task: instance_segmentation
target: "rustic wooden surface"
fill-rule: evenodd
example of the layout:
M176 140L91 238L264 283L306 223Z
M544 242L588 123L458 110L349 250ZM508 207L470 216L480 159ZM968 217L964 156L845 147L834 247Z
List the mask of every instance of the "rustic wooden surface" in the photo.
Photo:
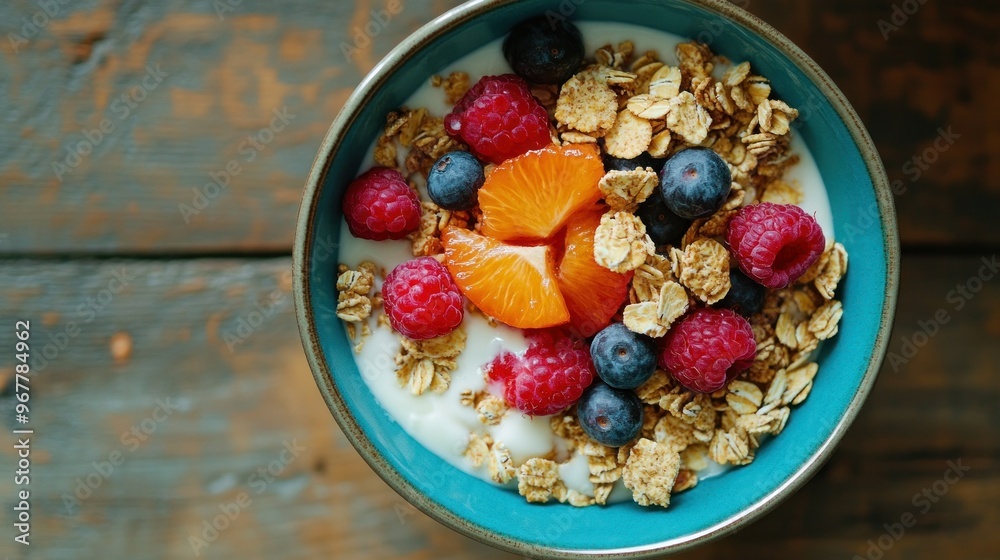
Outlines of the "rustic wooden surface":
M35 0L13 0L0 6L0 318L0 349L13 347L13 320L31 319L34 341L66 340L33 380L33 546L12 544L13 439L0 435L1 556L58 560L85 558L194 558L188 537L245 491L251 500L229 527L199 552L203 558L490 559L514 558L451 532L410 507L373 474L341 435L316 391L298 341L291 301L287 259L301 186L323 132L352 88L379 58L413 29L458 3L454 0L412 0L350 63L339 47L383 0L339 2L243 0L220 19L210 1L71 1L24 46L11 43L8 36L41 8ZM918 521L882 558L942 558L992 559L1000 556L1000 384L995 375L1000 356L1000 278L989 282L959 311L949 292L978 274L980 259L1000 253L1000 235L991 217L1000 209L1000 167L993 155L1000 145L1000 113L993 100L1000 86L1000 11L991 0L928 1L885 41L877 26L901 0L850 0L811 2L753 0L748 8L796 41L832 75L867 123L892 179L903 181L908 191L896 198L904 247L903 282L892 350L897 353L943 308L950 319L906 365L887 364L869 401L833 459L810 484L753 527L684 556L692 558L849 558L860 555L906 512ZM234 158L242 165L228 187L186 222L178 208ZM52 168L104 118L112 129L60 182ZM924 514L913 497L942 478L950 460L972 469ZM291 122L249 160L240 144L286 106ZM906 162L923 153L948 126L961 137L915 180ZM0 423L12 428L12 352L0 354ZM124 116L120 96L133 91L156 64L167 76ZM269 483L258 474L294 443L304 449ZM101 484L80 504L64 502L88 478ZM116 453L124 460L105 477L98 469ZM240 327L262 308L263 323L249 330ZM126 435L131 428L150 429L143 442ZM161 402L175 409L164 417Z

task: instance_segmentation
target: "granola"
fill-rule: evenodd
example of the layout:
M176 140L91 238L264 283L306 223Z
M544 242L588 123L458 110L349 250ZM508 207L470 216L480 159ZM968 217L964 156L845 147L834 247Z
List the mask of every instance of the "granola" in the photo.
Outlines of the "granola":
M529 502L545 503L550 500L553 495L565 492L565 487L559 476L558 469L558 464L550 460L539 458L531 458L520 466L517 473L519 493Z
M416 341L401 336L401 348L395 359L397 375L400 385L408 387L413 395L419 395L429 390L435 393L442 393L447 390L451 379L451 372L457 368L457 357L464 350L466 341L465 331L460 327L446 335L421 341Z
M367 319L371 314L373 307L372 299L369 295L373 289L377 267L373 263L366 261L358 265L357 270L352 270L342 265L336 284L338 292L337 316L342 320L352 323L359 323Z
M610 156L626 159L631 159L639 156L647 149L652 139L652 126L648 119L635 115L629 108L620 112L613 127L608 132L605 138L605 150Z
M563 127L585 133L593 133L598 136L603 136L614 126L618 113L618 97L608 84L600 67L588 69L574 76L562 86L555 113L555 120Z
M666 508L670 502L670 496L680 469L680 458L678 452L663 444L643 438L632 448L623 470L623 478L626 488L632 490L634 501L640 505L656 505Z
M730 288L729 261L729 251L721 244L710 238L701 238L688 245L685 250L681 262L680 282L694 295L703 302L709 305L716 303L726 296Z
M652 168L638 168L631 171L612 170L603 177L598 186L612 210L632 212L653 193L654 189L659 185L659 177Z
M612 212L603 216L600 225L595 233L594 242L595 259L598 264L616 272L622 273L634 270L646 262L647 257L655 252L655 247L646 233L646 229L640 219L628 212Z
M677 45L675 61L663 59L654 51L636 52L632 42L604 45L563 85L531 85L531 92L550 115L549 133L555 145L590 144L607 156L630 160L645 154L664 159L693 145L712 149L727 163L734 179L728 199L715 213L693 221L678 243L656 247L636 212L659 188L659 176L652 167L608 171L598 183L605 213L593 236L595 262L608 270L628 275L628 302L616 310L629 330L656 338L665 336L690 311L720 303L730 291L730 253L723 241L730 222L742 206L762 202L801 204L806 197L801 185L783 175L799 158L790 152L791 127L800 112L773 96L770 81L754 73L749 61L732 64L714 55L707 45L691 42ZM467 339L462 327L445 336L427 340L401 339L394 366L400 386L414 395L436 394L467 407L461 435L478 419L466 442L458 441L456 452L496 484L514 486L529 503L557 501L579 507L607 504L614 488L624 486L638 505L668 507L672 494L694 488L708 464L748 465L764 439L782 433L794 408L809 396L819 369L812 352L838 332L844 310L835 293L848 267L845 246L831 241L820 259L790 287L768 291L762 311L749 317L758 351L751 366L713 394L694 393L676 382L668 371L659 369L635 391L642 404L643 419L638 438L618 448L608 447L589 437L579 423L575 406L551 417L548 424L557 442L551 450L524 458L498 439L506 420L521 415L501 395L482 388L448 391ZM389 114L372 153L377 164L399 170L422 197L419 227L408 236L412 255L445 260L441 235L449 226L482 233L483 213L478 206L467 212L449 211L426 199L426 180L432 163L449 151L470 149L445 131L444 120L423 108L401 108ZM336 284L338 291L337 316L343 320L358 352L373 327L391 329L375 280L386 275L369 261L351 269L341 264ZM458 102L472 87L467 72L430 78L451 106ZM586 493L568 483L571 472L587 475ZM498 322L467 302L467 311L495 328Z

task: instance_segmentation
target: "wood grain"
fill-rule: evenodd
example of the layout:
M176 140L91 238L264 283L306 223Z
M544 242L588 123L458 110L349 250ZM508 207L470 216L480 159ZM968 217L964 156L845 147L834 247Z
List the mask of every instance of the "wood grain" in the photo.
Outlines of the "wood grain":
M387 10L388 0L344 2L229 0L233 10L217 13L218 2L93 1L68 3L24 44L0 40L0 89L5 103L0 120L0 182L6 207L18 209L3 216L1 253L223 253L289 250L302 184L321 139L345 99L369 69L402 38L433 17L458 4L458 0L409 0L368 43L356 32L372 20L371 10ZM992 155L1000 144L1000 111L992 98L1000 80L1000 45L995 38L1000 16L992 0L929 1L884 40L877 23L892 17L894 0L846 0L805 3L792 0L750 1L748 9L789 36L828 71L857 109L881 151L890 176L908 190L897 198L903 244L924 246L957 243L984 245L1000 243L1000 232L989 223L1000 204L1000 165ZM931 148L940 128L961 136L922 171L911 160ZM36 1L19 0L0 5L0 21L18 24L40 11ZM279 133L266 132L255 148L246 138L270 127L274 112L286 109L291 118ZM167 75L153 87L146 75L157 68ZM87 152L73 168L69 150ZM348 61L344 46L360 45ZM109 133L92 133L104 120ZM239 174L226 178L227 164ZM225 188L212 187L214 175ZM182 211L182 203L199 212Z
M214 7L227 2L102 1L69 3L25 46L0 40L4 79L5 118L0 120L0 180L7 204L19 209L3 222L8 237L3 252L156 251L236 251L289 249L302 185L320 141L344 101L368 70L407 34L458 1L402 3L403 9L384 25L368 26L375 12L391 7L382 0L342 2L227 0L235 8L218 14ZM18 22L40 10L34 1L25 0L0 6L0 21ZM151 69L167 75L159 83L146 77ZM273 121L275 111L286 112L287 124ZM107 133L91 133L105 120ZM194 214L180 210L181 203L199 211ZM361 33L366 27L377 31L372 38ZM69 150L84 154L78 162Z
M289 259L0 261L0 318L31 320L34 344L44 345L75 320L80 330L33 380L32 424L38 428L33 458L34 552L49 560L88 558L193 558L189 537L245 491L252 502L201 554L200 558L336 558L346 560L507 559L515 558L460 536L417 512L380 481L349 445L332 420L309 374L296 332L287 275ZM885 559L953 557L958 542L965 558L993 558L1000 545L995 529L1000 520L1000 408L995 366L1000 360L1000 277L987 282L961 310L949 293L979 272L980 257L904 257L900 307L891 349L903 356L903 343L944 308L950 320L899 370L888 363L860 417L828 465L802 490L750 529L684 556L702 559L745 557L844 559L860 554L906 511L916 514L917 524L885 554ZM941 479L951 460L972 469L924 514L913 503L914 496ZM254 473L280 458L285 443L293 441L305 449L262 488ZM100 484L87 499L67 510L64 498L89 476ZM125 460L106 479L95 472L117 450ZM0 420L11 429L13 399L9 392L0 397ZM13 442L8 430L0 438L2 463L11 464ZM0 386L11 378L11 354L0 352ZM0 349L13 347L12 329L0 327ZM0 476L0 496L12 496L12 478ZM124 436L132 427L150 432L141 443ZM240 334L241 319L255 323L261 305L260 326ZM12 510L0 507L0 526L10 527ZM168 417L157 411L158 400L177 407ZM246 341L227 348L226 333L236 333ZM16 552L4 537L0 552ZM127 284L118 290L116 275Z

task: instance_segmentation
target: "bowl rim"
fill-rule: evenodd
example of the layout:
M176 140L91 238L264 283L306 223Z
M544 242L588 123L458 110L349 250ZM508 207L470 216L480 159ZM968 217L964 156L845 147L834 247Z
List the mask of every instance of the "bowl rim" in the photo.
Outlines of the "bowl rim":
M743 26L766 40L801 70L819 89L844 123L864 160L874 188L882 227L887 271L886 294L871 359L860 384L845 412L829 436L806 462L798 467L791 476L771 492L736 515L701 531L640 548L604 551L564 550L508 538L485 529L436 504L391 467L360 427L332 382L332 376L320 345L310 298L310 249L313 241L312 225L317 210L320 192L342 136L353 124L373 92L382 86L399 66L406 62L420 49L458 26L518 0L471 0L452 9L419 28L388 53L365 77L351 95L327 131L308 175L297 218L293 247L293 285L297 324L310 369L330 412L350 442L372 469L395 491L418 509L444 525L470 538L512 553L552 559L590 558L595 559L645 558L679 552L732 533L759 519L804 485L829 458L854 420L872 388L886 354L895 311L898 291L900 254L896 216L889 181L874 143L859 117L844 95L817 63L786 37L761 19L726 0L678 0L700 7Z

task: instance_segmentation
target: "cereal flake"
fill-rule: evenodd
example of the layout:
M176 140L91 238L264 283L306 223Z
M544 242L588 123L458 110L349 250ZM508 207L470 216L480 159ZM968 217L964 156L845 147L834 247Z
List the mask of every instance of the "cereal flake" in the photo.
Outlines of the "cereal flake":
M705 303L711 305L723 299L730 289L729 260L729 253L723 245L713 239L703 238L695 241L687 246L683 254L681 265L680 282L691 291L693 295Z
M489 449L488 462L488 467L491 479L500 484L505 484L511 481L515 477L517 472L514 466L510 451L506 447L503 443L498 441L493 444Z
M839 329L839 322L843 314L842 303L834 299L823 304L815 313L809 321L808 326L808 330L819 340L826 340L836 335Z
M649 120L637 116L630 110L626 109L620 112L614 124L605 137L605 152L611 156L626 159L633 159L646 151L652 139L652 127Z
M482 436L473 432L469 434L468 444L463 455L469 459L472 466L477 468L481 466L487 461L492 441L489 435Z
M474 407L478 414L479 420L486 425L498 425L508 410L506 401L489 393L483 392L475 403Z
M646 261L648 255L655 253L655 246L646 233L646 229L639 218L628 212L611 212L602 216L601 222L595 233L594 242L594 254L596 262L602 266L616 272L623 273L636 269Z
M599 181L599 187L604 196L607 203L614 211L621 211L632 212L653 193L654 189L659 185L659 177L652 168L639 168L629 171L611 170Z
M565 487L559 477L557 464L553 461L540 458L532 458L520 466L517 472L519 493L529 502L536 503L546 503L556 492L565 491Z
M843 244L835 243L820 259L814 266L816 272L813 282L819 294L826 300L832 300L840 281L846 273L848 264L848 256Z
M352 270L344 267L337 279L336 285L338 292L337 316L345 321L359 323L365 320L370 316L373 306L372 299L368 296L374 285L376 267L373 263L366 261L360 264L357 270Z
M603 135L614 126L618 111L618 97L602 77L601 68L595 67L584 71L573 76L562 86L555 113L556 120L562 125L581 132Z
M685 91L670 100L670 109L666 117L666 127L690 145L699 145L707 138L712 119L704 107L698 104L693 94Z
M414 395L420 395L429 390L436 393L444 393L450 384L451 372L457 368L457 357L465 349L466 335L463 329L460 327L447 335L419 341L415 341L404 337L401 340L401 348L395 359L397 377L401 386L407 386Z
M644 438L638 441L631 451L623 469L623 480L626 488L632 490L634 501L643 506L656 505L668 508L672 490L680 469L680 455L667 446Z
M778 204L800 204L804 199L804 195L800 187L795 183L789 183L779 180L770 183L764 188L764 192L757 198L761 202L770 202Z

